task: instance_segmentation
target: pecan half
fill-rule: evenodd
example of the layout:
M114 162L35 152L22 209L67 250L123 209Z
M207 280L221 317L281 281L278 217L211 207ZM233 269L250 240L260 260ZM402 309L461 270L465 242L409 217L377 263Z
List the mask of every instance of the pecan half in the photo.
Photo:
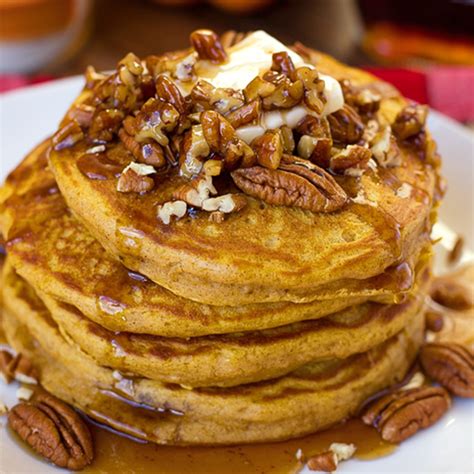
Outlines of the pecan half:
M449 391L458 396L472 398L474 397L474 355L468 348L458 344L452 343L430 343L423 346L420 353L420 361L426 374L449 390Z
M472 308L474 305L474 295L471 288L458 279L448 275L446 275L435 279L430 290L430 294L432 299L441 305L454 310L466 310Z
M409 105L398 113L397 117L392 125L392 129L399 139L403 140L418 134L424 129L428 112L428 108L426 106L418 105Z
M436 422L450 407L451 401L448 393L442 387L422 387L409 390L395 392L382 397L369 406L361 418L365 424L374 426L380 433L384 440L394 443L399 443L412 436L421 429L427 428Z
M444 323L444 318L442 313L437 311L433 309L430 309L426 311L425 317L425 321L426 329L433 332L439 332L443 329Z
M161 99L173 105L176 110L181 114L186 113L187 109L186 103L180 91L174 82L167 76L163 74L159 74L155 81L157 96Z
M256 154L258 163L262 166L272 169L277 169L280 164L281 158L283 154L283 143L280 131L270 131L259 137L254 140L251 145Z
M49 394L40 393L29 402L19 403L10 410L8 417L9 425L19 436L23 440L41 455L58 466L73 470L80 470L91 463L94 456L92 438L88 428L80 417L71 407Z
M274 170L256 166L251 168L235 170L231 175L237 187L247 194L260 199L270 204L298 207L316 212L332 212L341 208L347 200L346 194L328 173L309 162L310 168L297 162L289 164L281 164L280 169Z
M352 144L358 142L362 137L364 129L363 123L358 113L353 108L346 104L342 108L327 117L330 126L332 137L335 141L345 144Z
M227 54L217 34L211 30L203 29L193 31L190 36L190 40L192 45L198 54L199 58L202 60L209 60L214 63L221 63L227 61Z

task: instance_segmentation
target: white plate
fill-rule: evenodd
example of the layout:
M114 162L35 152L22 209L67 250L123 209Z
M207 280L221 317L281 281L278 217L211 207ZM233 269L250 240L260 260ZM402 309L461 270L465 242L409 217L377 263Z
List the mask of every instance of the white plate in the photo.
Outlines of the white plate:
M402 444L395 453L385 458L368 462L352 460L340 465L338 472L405 473L437 472L450 473L472 473L474 469L474 405L473 401L456 399L453 408L439 423ZM1 141L1 155L0 182L28 151L55 130L66 109L82 87L82 78L74 77L2 95L0 99ZM433 111L429 120L430 128L437 141L444 160L444 173L449 183L449 189L441 211L441 218L444 225L438 225L436 231L444 237L438 248L438 266L441 270L445 252L453 245L456 234L464 235L470 249L474 248L473 214L474 198L474 141L471 133L455 122ZM6 418L2 417L0 431L0 473L54 473L59 471L28 455L11 437L5 428ZM15 386L6 386L0 382L0 397L9 407L15 403Z

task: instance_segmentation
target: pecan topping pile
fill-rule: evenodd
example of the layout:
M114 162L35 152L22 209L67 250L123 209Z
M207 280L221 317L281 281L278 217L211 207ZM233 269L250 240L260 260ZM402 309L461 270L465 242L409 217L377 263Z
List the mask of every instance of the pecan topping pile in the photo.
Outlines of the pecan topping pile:
M118 63L116 71L109 75L103 75L90 68L86 71L86 88L82 100L71 108L53 139L54 149L61 150L85 141L92 153L107 153L107 145L119 140L130 157L130 164L124 168L117 182L117 192L143 194L152 192L169 175L176 173L189 182L174 193L172 200L158 206L157 215L164 223L185 216L189 208L221 213L210 218L215 222L221 221L224 215L242 209L246 203L245 195L276 205L299 207L315 212L333 212L342 208L348 200L346 193L334 179L336 175L360 176L371 166L396 166L400 164L400 153L396 136L405 141L423 132L427 109L412 105L400 112L392 126L381 126L376 118L382 97L366 88L356 87L346 80L339 83L341 103L339 110L324 112L328 101L325 81L314 67L301 61L295 65L295 53L287 50L273 52L268 70L263 70L242 89L214 86L212 80L232 64L232 49L239 46L235 35L220 38L211 30L196 30L190 36L191 48L181 52L147 57L142 61L130 52ZM227 182L223 194L214 186L213 178Z

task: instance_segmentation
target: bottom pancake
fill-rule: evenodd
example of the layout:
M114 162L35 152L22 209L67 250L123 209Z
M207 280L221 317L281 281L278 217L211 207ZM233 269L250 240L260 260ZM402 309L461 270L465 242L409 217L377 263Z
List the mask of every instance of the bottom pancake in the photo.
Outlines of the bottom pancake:
M169 384L118 372L102 366L72 343L66 341L46 308L30 287L26 286L21 300L12 305L5 301L4 327L7 338L13 348L26 354L38 368L42 385L49 391L99 421L131 435L158 443L179 445L234 444L281 440L300 436L326 428L354 414L362 402L376 392L402 379L414 360L423 338L424 318L422 312L416 315L399 334L365 353L355 355L346 359L307 364L287 375L276 379L228 388L203 388L188 390L174 384Z

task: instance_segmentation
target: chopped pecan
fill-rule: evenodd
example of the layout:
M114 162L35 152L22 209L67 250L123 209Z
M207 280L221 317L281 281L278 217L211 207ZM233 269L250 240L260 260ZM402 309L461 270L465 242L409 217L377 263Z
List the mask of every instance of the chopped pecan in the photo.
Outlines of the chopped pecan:
M296 70L292 60L287 51L283 51L281 52L273 53L272 58L272 63L271 70L281 73L287 77L293 82L296 80Z
M7 384L11 382L14 378L12 372L11 374L10 365L14 357L10 352L4 349L0 349L0 372L4 380Z
M161 99L173 105L176 110L181 114L185 114L187 111L187 106L183 96L178 88L174 82L167 76L163 74L159 74L155 81L156 89L157 96Z
M280 128L283 144L283 148L285 153L287 154L291 154L294 152L295 148L295 140L293 130L289 127L285 125Z
M420 133L424 128L428 112L428 108L425 106L413 104L407 106L399 112L392 126L392 128L397 137L402 140L412 137Z
M195 30L190 36L190 40L192 45L198 54L199 58L202 60L209 60L214 63L221 63L227 61L227 54L224 49L217 34L211 30L203 29Z
M157 207L157 215L161 220L164 224L168 225L171 221L172 216L174 216L178 219L182 218L186 214L187 208L187 204L183 201L179 200L177 201L173 201L167 202Z
M242 125L246 125L255 121L259 118L260 114L261 106L260 100L253 100L246 104L245 104L229 113L226 117L230 124L235 128L241 127Z
M155 172L154 168L148 165L134 163L135 166L129 165L121 174L117 183L117 191L124 193L136 193L143 194L149 192L154 188L155 182L148 174L156 173ZM140 171L140 167L144 167L144 171Z
M322 113L326 100L324 93L325 84L323 80L320 79L317 70L305 66L297 69L296 74L298 79L302 81L304 88L304 100L307 107L319 114Z
M332 472L336 470L339 462L350 459L354 454L356 450L355 445L343 443L332 443L329 448L329 450L312 457L308 460L307 465L310 470L317 471Z
M381 397L368 407L362 417L364 423L375 427L380 433L384 440L394 443L399 443L412 436L421 429L427 428L436 422L450 407L451 401L448 393L442 387L421 387L408 390L401 390Z
M474 355L468 348L458 344L452 343L430 343L423 346L420 353L420 361L424 370L428 376L438 382L454 394L458 396L474 398Z
M291 108L300 103L304 96L305 90L302 81L298 80L294 82L289 81L286 76L281 75L284 79L279 83L271 94L263 98L262 102L264 110L284 109Z
M124 129L119 129L118 135L127 150L131 152L135 159L139 162L159 168L163 167L166 163L166 159L162 147L157 143L150 140L144 143L140 143L132 136L127 133Z
M372 155L370 149L357 145L350 145L330 158L330 168L336 172L343 172L346 170L355 168L360 169L365 169Z
M307 466L311 471L326 472L332 472L336 471L338 464L336 454L332 451L329 450L324 452L320 453L309 458L307 462Z
M280 164L281 158L283 154L283 143L280 131L269 131L254 140L251 145L256 154L258 163L262 166L272 169L277 169Z
M296 132L301 135L308 135L317 138L331 138L331 132L328 120L323 117L315 117L311 115L308 115L300 121L295 128Z
M53 396L45 393L40 393L30 402L19 403L10 410L8 420L10 427L34 450L57 466L73 470L80 470L91 463L94 456L92 439L89 429L81 418L72 408Z
M173 199L185 201L188 205L201 208L204 201L210 197L210 195L215 195L217 192L212 182L212 177L200 175L187 183L184 184L174 191L173 195Z
M471 288L461 280L448 275L446 276L436 278L432 284L430 292L432 299L441 305L454 310L466 310L474 306L474 295Z
M200 173L203 166L204 158L210 154L210 148L204 134L203 127L202 125L194 125L184 136L184 138L181 142L179 158L181 174L186 177L191 177Z
M85 104L81 103L73 106L66 114L66 122L72 120L76 120L81 128L87 128L90 126L95 111L95 107Z
M94 142L102 143L111 141L120 128L124 118L124 114L122 111L115 109L106 109L98 112L94 117L90 126L88 133Z
M142 142L152 139L164 146L168 145L169 140L166 134L173 131L178 126L180 115L173 105L155 98L151 98L143 105L136 117L135 127L139 130L135 136L137 141Z
M175 69L175 74L176 78L182 82L189 82L193 80L194 74L194 67L196 60L194 54L190 54L185 57L182 61L178 62Z
M8 372L18 381L23 383L32 384L37 384L38 378L38 373L36 369L33 365L29 358L27 358L23 353L18 353L10 362L8 366Z
M72 147L73 146L84 138L84 134L79 124L76 120L72 120L64 126L57 131L52 138L52 142L54 150L58 151L63 149Z
M346 104L343 107L343 108L327 116L330 126L332 138L336 141L343 144L352 144L358 142L362 137L364 129L363 123L358 113L353 108Z
M206 161L205 160L203 167L204 173L209 176L216 176L220 175L223 169L223 164L222 160L214 159L210 159Z
M247 202L246 198L244 196L237 194L228 194L204 200L202 204L202 209L206 211L212 212L216 211L226 213L238 212L246 206Z
M309 157L310 161L319 166L325 168L330 168L330 158L332 147L332 140L328 138L318 138L313 150L311 156Z
M103 81L107 76L106 75L102 73L98 73L93 66L90 65L86 67L85 74L84 73L86 85L84 86L88 89L93 89L99 82Z
M302 135L298 143L297 149L298 155L302 158L306 159L310 159L311 156L318 142L318 138L308 135Z
M386 126L382 131L375 136L371 150L375 158L380 165L384 167L390 167L399 166L401 162L401 156L399 148L390 126Z
M361 114L368 115L372 115L379 109L381 101L381 95L366 87L355 87L349 80L345 79L340 82L344 97L345 102L355 108Z
M330 212L340 209L345 203L348 198L342 189L327 172L309 162L303 164L304 160L299 161L290 160L290 164L281 164L279 170L273 170L261 167L253 167L234 171L231 175L237 187L247 194L260 199L270 204L299 207L316 212Z
M224 213L220 211L213 211L215 212L211 212L209 216L209 221L219 224L223 222L225 219L225 213Z
M206 140L212 152L217 153L223 157L224 164L227 169L234 169L238 167L248 167L253 165L256 160L255 153L247 144L237 137L234 129L228 121L221 115L214 111L210 110L202 113L201 116L202 129Z
M211 84L204 80L200 80L195 85L191 91L190 96L194 109L199 111L213 109L222 114L226 114L243 106L245 99L243 93L240 91L228 88L216 88Z
M267 81L258 76L257 76L245 87L244 92L245 99L249 102L255 99L260 98L264 98L268 97L275 92L276 86L270 82Z

